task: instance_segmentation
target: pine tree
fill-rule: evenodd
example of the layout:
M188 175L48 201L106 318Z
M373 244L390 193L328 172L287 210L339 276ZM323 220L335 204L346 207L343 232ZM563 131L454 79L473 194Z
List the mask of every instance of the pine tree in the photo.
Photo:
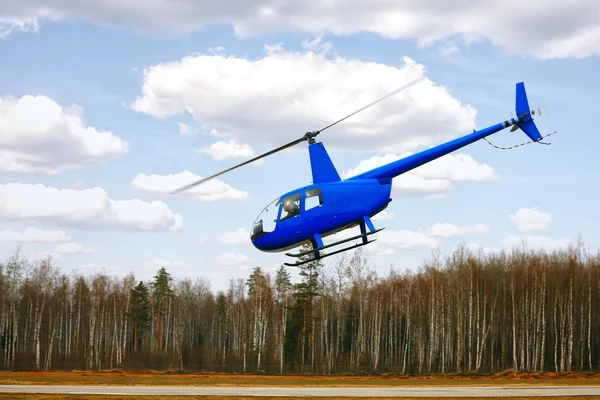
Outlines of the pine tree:
M153 296L155 301L157 318L157 337L158 351L162 353L162 331L164 308L165 303L167 302L169 297L173 295L173 291L171 287L171 283L173 279L163 266L154 277L154 281L150 284L154 290Z
M302 261L313 260L304 264L299 266L301 279L300 283L294 285L296 299L299 306L304 310L303 317L303 334L302 359L302 365L310 356L311 368L314 362L314 357L312 357L314 325L314 315L313 310L314 298L321 294L321 289L318 278L323 266L322 259L314 260L314 252L298 258ZM306 243L301 249L302 252L312 250L312 246Z
M134 352L137 352L139 344L151 319L149 312L149 290L141 280L138 285L131 290L131 305L129 315L133 319L134 339Z

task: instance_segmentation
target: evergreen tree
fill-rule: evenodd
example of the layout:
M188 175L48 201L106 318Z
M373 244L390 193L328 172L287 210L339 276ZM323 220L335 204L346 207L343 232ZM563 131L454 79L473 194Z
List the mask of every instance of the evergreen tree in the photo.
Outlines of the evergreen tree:
M318 277L323 267L323 263L321 259L315 260L314 252L309 254L299 257L300 261L314 260L299 266L301 279L300 283L294 285L296 299L298 304L303 310L303 327L302 366L310 358L311 369L314 363L313 350L314 322L314 317L313 306L315 297L321 294L321 289ZM301 252L305 251L312 250L312 246L308 243L301 247Z
M162 266L154 277L154 281L150 284L154 290L153 296L155 301L157 321L157 337L158 351L162 353L162 331L164 308L169 298L173 295L173 291L171 287L171 283L173 279L163 266Z
M149 312L149 291L142 281L139 281L139 284L131 290L131 304L129 314L133 318L134 341L134 352L138 352L138 347L142 339L149 322L151 320Z

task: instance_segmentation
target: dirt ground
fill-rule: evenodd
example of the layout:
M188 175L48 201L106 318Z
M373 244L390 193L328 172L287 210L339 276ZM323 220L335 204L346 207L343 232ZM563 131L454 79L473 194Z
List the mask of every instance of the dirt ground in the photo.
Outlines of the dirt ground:
M506 372L489 376L458 376L454 375L436 376L422 376L416 377L389 375L368 376L330 375L326 376L227 374L159 372L152 371L134 372L113 371L103 372L87 372L83 371L67 372L0 372L0 384L9 385L14 384L115 385L220 386L286 386L290 387L305 386L335 387L346 386L364 387L375 386L420 386L443 385L461 386L476 385L482 386L491 385L600 385L600 374L568 374L558 375L554 373L538 374Z

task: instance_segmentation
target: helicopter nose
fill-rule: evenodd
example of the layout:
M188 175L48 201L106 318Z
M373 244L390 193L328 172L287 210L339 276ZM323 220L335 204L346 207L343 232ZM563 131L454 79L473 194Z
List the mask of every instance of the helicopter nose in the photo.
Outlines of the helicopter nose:
M257 249L261 251L267 251L271 250L272 245L271 240L272 242L273 237L270 237L270 233L262 233L262 234L251 237L251 239L253 246Z

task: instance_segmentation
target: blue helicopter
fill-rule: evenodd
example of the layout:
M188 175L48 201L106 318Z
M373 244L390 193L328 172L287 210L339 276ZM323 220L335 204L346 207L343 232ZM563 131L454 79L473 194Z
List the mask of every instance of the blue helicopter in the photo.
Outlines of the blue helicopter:
M316 136L324 130L389 97L412 86L426 78L421 76L400 88L318 131L307 132L304 136L289 143L223 171L185 186L172 192L177 193L207 181L232 170L306 141L308 145L313 181L311 185L292 190L275 199L261 211L251 229L251 241L256 248L265 252L282 252L310 243L313 250L285 254L297 258L309 255L305 260L294 263L283 263L288 266L297 266L375 242L370 236L386 228L376 229L370 219L389 206L393 178L500 131L513 125L511 132L520 129L534 142L542 143L543 138L533 120L536 111L530 109L523 81L516 84L516 118L512 118L412 155L346 179L341 179L323 144L315 140ZM323 238L360 225L361 234L326 245L322 242ZM326 249L359 239L363 241L332 252L321 253Z

